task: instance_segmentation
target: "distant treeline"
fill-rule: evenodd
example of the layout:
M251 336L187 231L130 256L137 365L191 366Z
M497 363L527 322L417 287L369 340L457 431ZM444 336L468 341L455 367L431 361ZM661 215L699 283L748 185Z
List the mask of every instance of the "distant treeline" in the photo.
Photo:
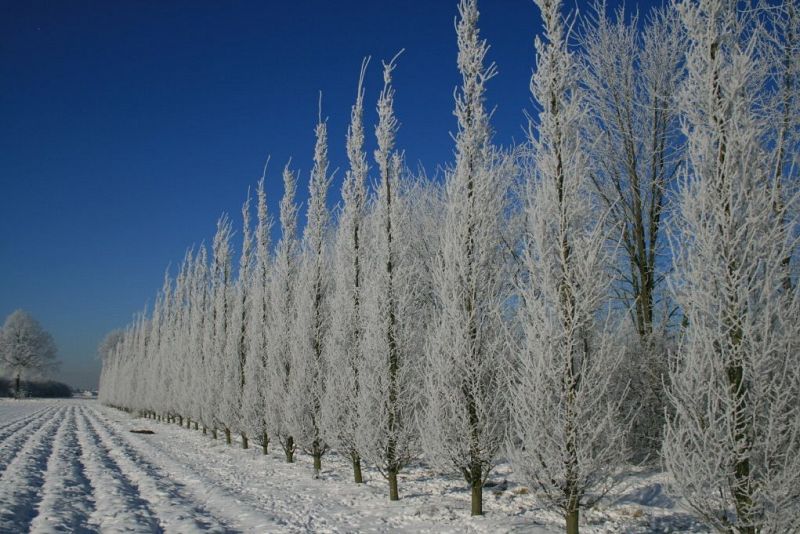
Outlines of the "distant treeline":
M24 397L53 398L68 398L72 396L72 390L68 385L55 381L27 381L23 380L20 384ZM14 397L14 386L13 381L7 378L0 377L0 397Z

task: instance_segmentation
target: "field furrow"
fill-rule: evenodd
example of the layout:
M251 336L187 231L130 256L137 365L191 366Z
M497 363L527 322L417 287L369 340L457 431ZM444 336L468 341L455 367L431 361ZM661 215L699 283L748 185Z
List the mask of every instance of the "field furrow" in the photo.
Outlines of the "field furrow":
M6 416L5 410L0 411L0 435L0 441L13 433L22 426L26 425L32 420L40 416L45 413L56 409L55 405L47 405L29 412L24 410L22 415L18 415L13 412L11 416ZM7 410L9 406L4 406Z
M203 508L201 504L188 498L186 486L164 475L160 469L148 461L137 451L132 448L118 435L113 434L113 430L99 421L93 410L87 408L84 412L93 434L97 436L99 445L105 449L124 475L136 486L141 496L157 516L160 524L166 532L228 532L233 531Z
M135 486L127 479L102 445L88 423L85 414L82 409L77 416L78 439L81 450L81 460L92 489L92 493L95 503L95 509L88 521L104 533L130 532L155 533L163 531L153 513L139 494Z
M236 447L223 446L224 439L215 441L197 432L189 432L176 426L154 423L152 427L161 437L131 437L126 439L135 440L137 448L149 457L159 458L159 463L174 471L181 470L202 481L202 485L218 494L235 498L240 507L271 517L291 532L379 532L391 529L379 516L390 506L383 493L383 483L376 494L354 484L337 485L334 495L320 489L320 481L312 479L310 465L305 465L307 457L298 454L298 463L286 464L281 457L273 454L265 457L257 450L242 451ZM98 407L97 411L108 426L117 427L122 425L107 420L118 412ZM361 510L354 507L358 501L370 503ZM186 445L179 447L171 446L176 440ZM328 513L322 514L316 512L324 509Z
M66 406L50 412L47 418L37 420L39 424L38 428L25 427L32 433L14 454L12 459L7 465L0 479L0 532L26 532L37 513L37 508L42 494L41 490L45 480L45 473L53 448L53 436L65 422Z
M93 409L88 416L94 420L100 433L104 431L111 445L125 457L136 460L136 465L147 471L155 479L161 477L165 480L170 480L181 486L177 490L186 503L191 499L201 507L218 518L224 518L224 523L233 529L251 532L279 532L287 530L284 519L264 511L262 507L256 506L244 495L220 484L192 466L185 465L165 451L148 443L146 438L133 437L124 430L106 420L104 416Z
M47 465L41 499L36 516L31 524L31 532L43 533L52 532L84 532L89 533L98 531L88 521L95 508L91 485L87 477L81 458L81 451L77 433L76 413L82 408L73 405L65 417L65 421L60 427L53 440L53 450Z
M235 436L234 444L174 425L142 418L87 400L72 399L47 402L32 400L0 402L0 467L0 534L89 533L325 533L482 534L504 532L551 533L561 531L562 518L543 509L532 491L515 481L509 464L498 465L493 484L485 489L486 515L480 518L469 517L469 493L461 478L442 476L423 463L412 464L401 475L401 501L389 502L385 480L373 466L363 465L364 484L352 484L349 459L333 452L324 456L321 476L312 477L312 458L299 451L293 463L286 463L279 445L264 456L258 446L244 451ZM663 473L644 471L632 474L629 484L601 507L586 515L581 530L588 534L708 531L664 492L667 482ZM132 433L145 428L152 433Z
M2 479L7 467L14 459L25 447L27 442L32 439L36 431L43 423L51 418L56 409L55 407L39 412L35 415L25 419L12 427L7 428L8 433L1 437L0 448L0 479Z

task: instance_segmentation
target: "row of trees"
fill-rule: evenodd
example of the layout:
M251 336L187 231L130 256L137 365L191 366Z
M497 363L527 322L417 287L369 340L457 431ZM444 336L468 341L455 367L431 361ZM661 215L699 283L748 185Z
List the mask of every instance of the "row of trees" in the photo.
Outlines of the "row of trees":
M368 61L363 62L346 141L348 166L335 219L326 207L330 183L327 127L320 110L305 229L298 235L297 176L288 164L283 171L284 195L280 203L280 240L273 249L264 178L258 184L255 228L250 225L250 197L244 204L238 275L233 275L232 223L223 215L209 252L204 245L189 251L174 279L167 275L153 307L104 343L100 396L105 403L217 432L240 433L243 445L279 443L289 463L298 449L313 456L315 473L331 446L352 460L354 482L362 482L361 461L376 466L388 480L390 500L399 499L398 475L415 458L462 475L472 490L472 514L482 514L482 486L501 456L553 507L563 512L568 532L578 532L579 512L602 499L627 461L662 458L680 495L710 524L725 532L782 532L800 528L800 293L797 288L798 20L793 3L749 5L744 11L726 0L687 1L651 11L643 22L620 11L610 16L602 2L584 19L565 18L559 0L537 0L545 30L536 42L536 69L530 87L537 109L526 145L504 148L494 145L485 91L496 70L486 59L488 45L479 37L477 0L461 0L456 27L461 84L456 93L455 159L442 183L411 174L396 143L393 78L398 57L384 64L372 168L365 150L364 87Z

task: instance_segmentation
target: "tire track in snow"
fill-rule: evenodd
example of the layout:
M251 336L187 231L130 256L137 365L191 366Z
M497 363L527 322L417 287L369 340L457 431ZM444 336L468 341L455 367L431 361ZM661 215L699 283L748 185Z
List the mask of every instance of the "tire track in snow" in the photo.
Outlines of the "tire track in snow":
M53 440L53 451L48 462L42 490L43 495L38 507L38 514L31 523L31 532L97 532L97 529L88 524L90 515L94 510L94 501L92 497L92 488L86 475L81 457L77 434L76 412L81 408L73 405L65 417L65 423L61 425Z
M28 419L12 430L10 430L8 435L2 438L3 440L0 446L0 478L1 480L7 467L14 459L25 447L28 441L32 438L36 431L41 425L52 417L56 410L55 408L44 413L40 413L35 417Z
M136 485L142 498L148 502L150 508L158 517L160 525L168 532L233 532L230 528L226 528L223 523L212 515L199 503L193 502L185 497L185 487L163 475L159 469L141 458L137 453L115 436L98 420L93 412L87 408L87 420L92 429L124 475Z
M137 490L122 473L101 445L97 436L89 427L84 408L80 408L77 419L77 435L81 451L80 457L90 484L95 503L95 509L88 521L104 533L128 532L159 533L164 532L146 503L139 495Z
M50 413L50 417L44 420L25 443L7 466L0 480L0 532L25 532L37 513L37 507L41 497L40 490L44 483L45 470L53 449L53 441L51 437L56 429L64 425L64 417L66 406Z
M224 518L227 523L248 532L268 532L273 533L299 530L295 525L287 525L282 515L276 515L256 502L245 499L239 488L226 487L207 477L194 466L185 464L162 449L149 443L147 439L130 437L116 425L110 423L98 410L91 408L91 414L97 424L103 427L112 439L115 447L125 451L129 456L137 458L138 465L148 465L170 480L181 483L187 494L218 518ZM312 531L304 527L300 529L307 532Z

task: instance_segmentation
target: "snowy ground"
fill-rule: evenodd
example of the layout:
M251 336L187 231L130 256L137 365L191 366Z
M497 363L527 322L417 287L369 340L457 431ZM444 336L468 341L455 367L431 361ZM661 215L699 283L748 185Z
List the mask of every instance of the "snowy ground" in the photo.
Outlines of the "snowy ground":
M400 480L401 502L388 502L386 482L376 471L365 470L366 485L351 484L347 462L332 454L323 458L323 473L319 480L312 479L310 458L299 454L295 464L285 464L277 450L265 458L258 447L247 450L226 446L223 439L215 441L199 432L137 418L87 400L52 401L0 401L0 532L378 532L562 532L561 518L542 509L533 492L515 482L507 465L499 466L485 491L485 517L469 518L469 494L463 483L455 477L442 477L421 466L410 468ZM703 532L702 528L663 491L663 473L638 473L626 478L626 483L609 501L584 517L582 531L595 533L638 532ZM153 429L154 435L132 434L130 429Z

